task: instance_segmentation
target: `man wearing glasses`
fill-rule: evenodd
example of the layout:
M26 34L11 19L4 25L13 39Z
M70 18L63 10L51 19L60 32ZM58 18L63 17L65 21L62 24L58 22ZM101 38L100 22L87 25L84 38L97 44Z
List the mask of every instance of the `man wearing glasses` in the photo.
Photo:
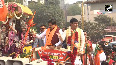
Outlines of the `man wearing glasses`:
M41 38L45 36L46 36L46 43L44 47L44 50L46 47L50 47L48 48L53 49L58 46L62 43L57 34L58 33L62 34L60 33L62 33L62 29L61 31L60 28L56 25L56 21L53 19L52 19L48 21L49 28L42 33L40 35L36 34L36 37L40 39Z
M46 40L46 36L44 36L40 39L39 40L39 47L44 46L45 46ZM41 25L40 28L40 34L47 30L46 27L46 25Z

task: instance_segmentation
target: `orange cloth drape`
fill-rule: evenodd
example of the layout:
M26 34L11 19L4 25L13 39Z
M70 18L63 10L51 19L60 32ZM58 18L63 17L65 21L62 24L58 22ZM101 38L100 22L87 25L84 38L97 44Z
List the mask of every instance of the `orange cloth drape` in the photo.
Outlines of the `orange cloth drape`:
M3 7L0 7L0 21L6 21L8 11L6 5L5 5L3 0L0 1L2 3L0 5L3 5Z
M100 65L100 60L99 53L100 55L103 51L104 50L99 50L101 51L97 50L97 54L96 54L95 58L94 62L95 60L95 65Z
M51 40L52 42L52 38L54 34L57 29L57 26L55 26L55 27L51 32L49 27L46 32L46 43L44 47L41 48L45 50L47 45L52 45L52 44Z
M55 27L51 32L49 27L47 30L46 35L46 45L52 45L52 42L51 41L54 34L57 28L57 26L55 26Z
M83 65L85 65L85 56L86 58L85 54L82 56L83 60Z

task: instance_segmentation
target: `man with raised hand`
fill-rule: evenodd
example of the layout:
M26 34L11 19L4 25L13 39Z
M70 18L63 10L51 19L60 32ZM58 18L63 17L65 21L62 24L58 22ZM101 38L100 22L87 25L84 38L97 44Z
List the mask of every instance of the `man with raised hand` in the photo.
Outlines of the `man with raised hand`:
M36 37L40 39L41 38L45 36L46 36L46 43L44 47L45 50L46 46L47 46L51 49L53 49L58 46L62 43L57 34L58 33L60 33L61 35L62 32L58 26L56 25L56 21L53 19L52 19L48 21L49 28L39 35L37 34L36 33Z

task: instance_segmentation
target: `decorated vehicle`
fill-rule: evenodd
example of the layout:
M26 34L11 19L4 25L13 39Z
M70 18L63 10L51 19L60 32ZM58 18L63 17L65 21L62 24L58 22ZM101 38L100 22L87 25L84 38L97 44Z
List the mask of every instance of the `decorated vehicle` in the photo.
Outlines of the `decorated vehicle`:
M31 56L30 48L31 50L32 48L32 47L30 43L33 41L31 41L32 35L30 33L30 28L34 26L33 20L35 13L33 14L31 10L31 9L28 8L28 7L15 2L9 2L5 4L6 8L6 11L8 11L6 18L6 22L5 20L1 22L3 22L3 25L7 26L6 27L7 35L6 33L8 40L7 39L8 45L4 47L7 49L7 52L3 50L3 55L4 53L8 55L6 56L10 56L14 58L16 57L20 57L19 56L23 58L26 57ZM4 41L6 42L5 39ZM29 19L30 18L32 19Z

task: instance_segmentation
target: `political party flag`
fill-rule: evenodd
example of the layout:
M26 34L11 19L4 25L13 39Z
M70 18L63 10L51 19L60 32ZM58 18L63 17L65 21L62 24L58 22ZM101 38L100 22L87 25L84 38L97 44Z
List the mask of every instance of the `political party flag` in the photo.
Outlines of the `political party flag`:
M8 11L6 5L4 4L4 0L0 0L0 21L6 21Z

